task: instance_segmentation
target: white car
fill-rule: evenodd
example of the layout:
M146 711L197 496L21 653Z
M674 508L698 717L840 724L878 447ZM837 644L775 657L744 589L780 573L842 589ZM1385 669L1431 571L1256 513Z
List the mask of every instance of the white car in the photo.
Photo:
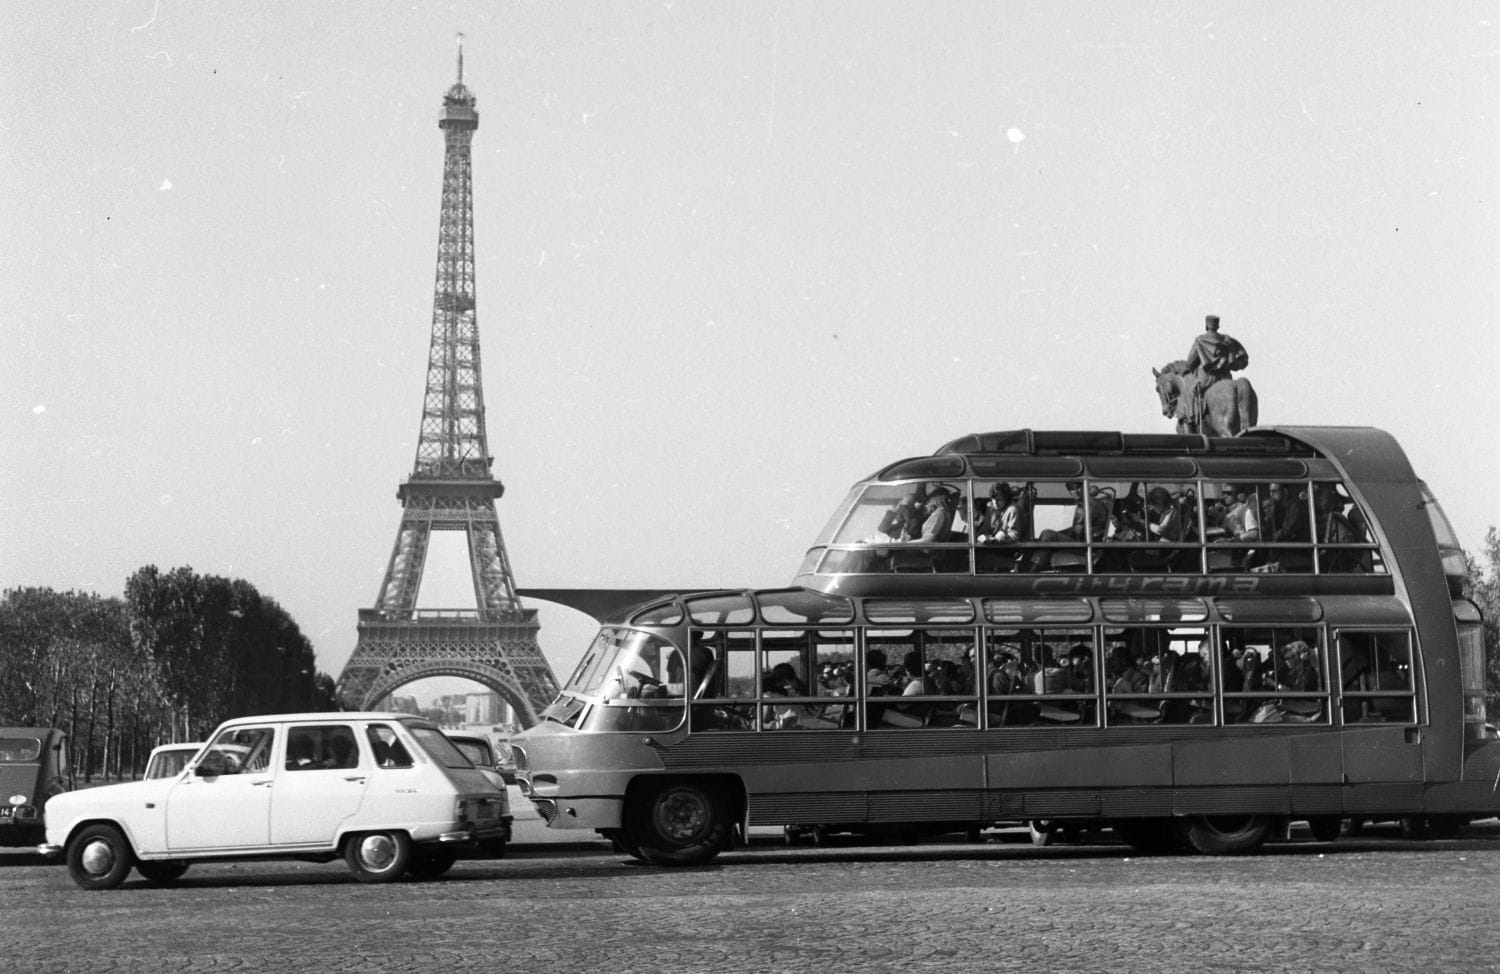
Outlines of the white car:
M329 861L342 856L360 882L388 882L408 873L423 879L442 875L462 853L500 854L511 835L508 795L479 772L429 720L397 713L307 713L240 718L224 723L180 774L71 792L53 797L46 806L46 842L37 849L47 856L64 855L72 879L86 890L118 887L133 866L149 883L171 883L194 861L289 858Z
M151 751L143 777L146 780L177 776L185 769L186 765L204 746L204 742L161 744Z

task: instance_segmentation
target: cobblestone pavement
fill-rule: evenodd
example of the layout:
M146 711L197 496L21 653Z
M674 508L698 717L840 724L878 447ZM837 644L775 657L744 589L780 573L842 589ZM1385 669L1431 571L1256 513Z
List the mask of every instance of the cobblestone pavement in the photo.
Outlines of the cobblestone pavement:
M703 868L662 870L642 866L599 845L523 845L506 861L460 863L444 880L361 886L338 864L274 863L195 865L176 887L152 889L134 877L118 890L89 893L75 888L62 868L23 854L0 854L0 971L32 974L207 971L328 972L742 972L1107 971L1111 974L1239 971L1500 972L1500 825L1492 821L1455 840L1419 843L1379 834L1325 844L1301 836L1251 857L1142 856L1114 843L1034 848L1019 833L982 845L784 847L766 837Z

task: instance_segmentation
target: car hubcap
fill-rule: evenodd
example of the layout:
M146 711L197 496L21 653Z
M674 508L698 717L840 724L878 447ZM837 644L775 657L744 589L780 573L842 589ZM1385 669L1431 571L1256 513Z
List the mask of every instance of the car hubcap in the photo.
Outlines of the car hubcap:
M113 866L115 861L114 850L110 844L100 839L87 844L83 850L80 858L82 866L86 872L92 876L101 876L107 874Z
M359 853L361 861L368 868L374 871L381 871L389 868L395 857L395 846L391 839L384 835L365 836L360 840Z

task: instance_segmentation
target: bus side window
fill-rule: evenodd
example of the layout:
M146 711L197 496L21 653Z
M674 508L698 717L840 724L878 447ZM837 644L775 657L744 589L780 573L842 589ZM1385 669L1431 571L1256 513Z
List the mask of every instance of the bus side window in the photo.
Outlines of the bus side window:
M1338 635L1342 700L1341 709L1344 723L1400 722L1411 723L1415 721L1415 714L1411 667L1410 635L1406 632L1345 632Z
M1225 645L1221 659L1226 723L1328 723L1327 697L1328 693L1319 628L1314 627L1224 627L1223 634Z
M758 682L754 632L693 629L690 633L690 656L695 686L690 692L696 702L690 708L691 731L696 732L744 731L756 729L756 720Z

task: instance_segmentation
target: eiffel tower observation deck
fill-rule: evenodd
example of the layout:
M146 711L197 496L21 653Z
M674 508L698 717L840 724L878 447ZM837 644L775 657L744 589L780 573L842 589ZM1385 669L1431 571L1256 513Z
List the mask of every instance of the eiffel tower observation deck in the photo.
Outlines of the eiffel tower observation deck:
M500 693L521 725L529 727L558 691L557 681L539 647L536 610L524 607L518 598L495 506L505 489L492 473L493 460L487 443L476 304L471 143L479 121L475 96L463 81L462 40L459 36L457 81L445 92L439 126L444 135L445 155L431 338L422 416L413 472L396 493L403 509L399 530L374 608L359 612L357 646L338 679L338 694L345 707L367 710L399 687L429 676L463 677ZM431 535L436 530L465 531L476 607L449 609L416 608Z

